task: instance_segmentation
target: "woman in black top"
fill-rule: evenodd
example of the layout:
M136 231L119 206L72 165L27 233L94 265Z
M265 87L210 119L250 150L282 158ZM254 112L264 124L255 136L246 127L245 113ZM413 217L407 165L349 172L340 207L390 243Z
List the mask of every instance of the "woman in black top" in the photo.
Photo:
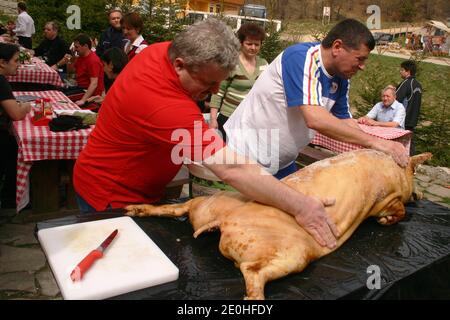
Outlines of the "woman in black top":
M10 208L15 207L16 179L17 147L17 143L14 137L11 133L11 121L18 120L22 120L31 109L30 103L19 103L16 101L10 86L5 76L16 75L19 64L19 48L12 44L0 43L0 148L2 155L0 158L0 177L1 193L0 204L1 208Z

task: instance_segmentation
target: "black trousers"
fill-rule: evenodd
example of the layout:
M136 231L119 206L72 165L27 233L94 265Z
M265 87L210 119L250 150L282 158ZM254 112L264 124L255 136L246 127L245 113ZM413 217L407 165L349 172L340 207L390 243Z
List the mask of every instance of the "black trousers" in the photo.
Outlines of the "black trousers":
M32 38L30 37L26 37L18 36L18 40L19 44L25 48L30 49L32 49Z
M8 207L15 207L16 185L17 160L18 148L17 143L15 137L11 135L8 131L0 129L0 149L2 154L0 157L0 180L3 180L3 185L1 191L1 200L3 208Z
M65 95L69 97L69 96L74 95L80 94L85 92L86 90L83 88L77 86L73 86L75 87L61 88L58 90L62 92L65 94Z

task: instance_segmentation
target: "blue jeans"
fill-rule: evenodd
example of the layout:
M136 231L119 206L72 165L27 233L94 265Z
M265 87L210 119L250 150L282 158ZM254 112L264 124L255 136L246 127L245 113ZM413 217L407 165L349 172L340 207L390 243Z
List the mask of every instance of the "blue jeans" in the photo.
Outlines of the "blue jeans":
M297 169L298 169L296 164L295 161L288 166L280 170L275 174L274 173L274 177L280 180L281 179L297 171Z
M94 213L99 212L87 202L77 193L76 194L76 199L79 209L82 214ZM112 207L110 203L104 211L112 211Z

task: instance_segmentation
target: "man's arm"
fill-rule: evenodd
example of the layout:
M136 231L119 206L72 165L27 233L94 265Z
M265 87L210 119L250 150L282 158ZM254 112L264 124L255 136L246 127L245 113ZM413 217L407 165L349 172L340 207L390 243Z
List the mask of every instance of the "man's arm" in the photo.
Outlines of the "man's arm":
M58 71L58 69L66 64L66 59L64 56L62 59L58 61L53 65L50 67L56 71Z
M367 116L363 116L363 117L358 118L357 122L360 124L368 125L372 126L370 125L376 125L373 123L377 122L371 118Z
M421 103L422 92L421 87L418 83L417 80L413 79L412 85L414 85L413 92L410 100L408 104L408 113L406 118L405 119L405 127L407 127L410 129L414 129L417 125L419 118Z
M349 118L347 119L340 119L342 122L356 129L361 130L361 129L358 125L358 120L353 118Z
M404 146L398 142L382 139L372 136L345 124L341 121L332 115L325 109L319 106L299 106L308 127L334 139L346 142L357 144L365 147L375 149L390 154L393 158L400 166L405 167L409 161L409 157Z
M64 66L67 62L68 61L66 56L70 56L70 52L71 54L69 47L65 41L61 38L60 38L58 46L58 54L59 55L55 57L57 59L56 60L55 64L51 66L54 70L58 71L58 69ZM62 59L58 60L58 56L62 55Z
M370 119L368 120L371 120L366 123L363 123L372 126L390 127L399 127L400 125L399 123L394 121L388 122L382 122Z
M85 93L82 98L75 103L78 105L83 105L87 100L89 98L93 95L97 87L98 83L98 78L90 78L90 84L87 89Z
M25 32L26 30L25 20L23 16L19 15L17 18L16 23L16 27L12 31L17 34L18 32L21 33Z
M218 128L218 124L217 119L218 109L214 107L210 107L210 118L209 127L213 129L217 129Z
M225 147L206 159L203 164L222 180L235 188L246 196L263 204L269 205L280 209L293 216L296 220L307 232L311 234L320 245L332 248L336 247L336 238L340 235L334 223L328 216L323 205L334 205L334 199L316 199L305 195L295 190L276 179L256 163L236 154L229 147Z
M399 85L399 86L396 91L396 100L399 102L403 104L404 99L409 97L410 93L410 78L406 79Z

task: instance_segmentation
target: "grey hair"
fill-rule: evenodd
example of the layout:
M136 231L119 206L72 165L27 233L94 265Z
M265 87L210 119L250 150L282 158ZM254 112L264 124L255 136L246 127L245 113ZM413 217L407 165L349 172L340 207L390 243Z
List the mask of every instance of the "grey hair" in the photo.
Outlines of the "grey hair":
M209 18L189 26L175 37L169 48L169 57L172 62L178 57L183 59L188 69L195 71L200 67L209 63L214 63L225 70L232 71L238 63L238 59L240 47L240 43L230 27L220 20L213 18Z
M389 85L385 87L381 92L381 94L382 94L387 91L390 90L393 92L394 98L396 95L396 89L393 85Z
M108 11L108 17L113 13L117 12L123 14L123 11L120 9L122 8L116 7L111 9Z
M46 23L45 26L50 25L54 31L55 30L57 33L59 30L59 26L56 22L52 21L50 21Z

